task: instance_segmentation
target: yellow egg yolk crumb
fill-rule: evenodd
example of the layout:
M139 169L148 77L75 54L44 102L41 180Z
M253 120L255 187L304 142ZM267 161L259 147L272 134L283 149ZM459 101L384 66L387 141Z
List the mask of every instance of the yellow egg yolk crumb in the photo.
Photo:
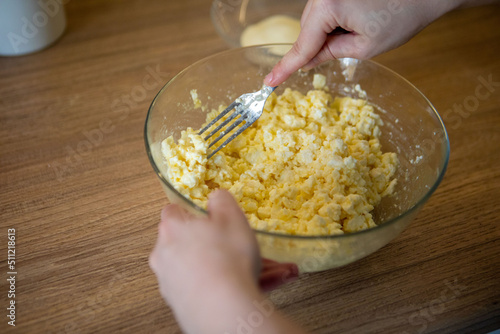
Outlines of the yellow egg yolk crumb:
M167 176L174 187L183 195L201 207L206 208L208 194L215 189L224 188L231 192L245 213L252 227L259 230L296 235L331 235L358 231L376 226L371 213L382 197L392 193L396 182L394 177L398 164L397 154L393 153L382 153L379 139L383 122L372 106L364 100L345 97L333 97L326 91L319 89L309 91L306 95L288 88L280 95L272 94L266 103L262 116L249 128L211 158L207 160L208 143L191 128L182 131L180 138L176 143L172 136L162 141L162 149L168 168ZM218 110L212 110L207 116L207 122L214 118L225 107L221 106Z

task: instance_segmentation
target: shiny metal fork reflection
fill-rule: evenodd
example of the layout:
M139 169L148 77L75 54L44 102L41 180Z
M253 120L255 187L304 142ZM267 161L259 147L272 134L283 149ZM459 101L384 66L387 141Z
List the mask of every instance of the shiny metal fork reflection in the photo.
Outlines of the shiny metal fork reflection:
M221 139L227 135L239 125L243 123L234 133L219 146L211 152L207 157L210 158L250 126L262 115L265 103L267 99L276 88L264 85L262 89L256 92L244 94L239 97L233 102L197 134L201 135L232 110L234 109L234 112L218 126L205 136L205 142L221 130L220 134L209 144L209 149ZM228 125L234 118L235 120L232 124ZM228 126L224 129L223 129L226 125Z

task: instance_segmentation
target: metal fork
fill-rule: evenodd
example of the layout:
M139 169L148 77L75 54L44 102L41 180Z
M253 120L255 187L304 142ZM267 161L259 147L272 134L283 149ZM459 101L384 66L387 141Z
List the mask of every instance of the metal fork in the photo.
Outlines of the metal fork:
M198 134L201 135L234 108L235 110L224 122L210 132L204 139L206 141L219 131L230 122L238 116L241 116L234 121L234 122L221 132L217 138L210 143L208 147L210 148L222 138L231 132L235 128L244 121L246 122L233 134L207 156L210 158L250 126L262 115L265 103L267 99L276 88L264 85L262 89L256 92L244 94L239 97L233 102L213 120L201 130Z

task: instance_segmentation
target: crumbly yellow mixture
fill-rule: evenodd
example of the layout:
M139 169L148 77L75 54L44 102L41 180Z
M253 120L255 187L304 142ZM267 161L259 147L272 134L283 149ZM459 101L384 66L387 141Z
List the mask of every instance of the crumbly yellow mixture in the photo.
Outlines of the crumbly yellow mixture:
M328 235L359 231L375 226L371 212L384 196L392 193L396 182L394 176L398 163L396 153L382 153L379 139L383 122L366 100L334 97L322 89L311 90L305 95L287 88L281 96L271 95L259 120L211 159L207 159L207 143L191 127L183 131L177 144L171 136L162 142L162 150L168 165L168 177L173 185L185 196L201 207L206 207L207 195L216 188L225 188L231 192L245 212L252 227L259 230L272 231L295 235ZM223 107L208 114L207 120L213 119ZM316 78L315 87L321 87L321 78Z

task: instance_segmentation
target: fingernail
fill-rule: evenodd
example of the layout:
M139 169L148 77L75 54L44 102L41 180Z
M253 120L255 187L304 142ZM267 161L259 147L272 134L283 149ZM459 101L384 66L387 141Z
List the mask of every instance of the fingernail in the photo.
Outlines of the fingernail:
M273 72L271 72L265 77L264 82L265 84L269 86L273 86L271 84L273 77Z
M217 189L208 194L209 199L214 198L218 196L222 193L223 193L223 190L219 189Z
M294 272L288 271L285 275L283 279L284 282L287 283L295 281L298 279L298 275L293 273Z
M294 270L288 270L283 273L281 279L282 277L282 282L286 283L294 281L298 279L298 272L294 272Z
M307 72L313 68L313 66L309 65L310 66L306 65L301 68L300 69L301 71L306 72Z

